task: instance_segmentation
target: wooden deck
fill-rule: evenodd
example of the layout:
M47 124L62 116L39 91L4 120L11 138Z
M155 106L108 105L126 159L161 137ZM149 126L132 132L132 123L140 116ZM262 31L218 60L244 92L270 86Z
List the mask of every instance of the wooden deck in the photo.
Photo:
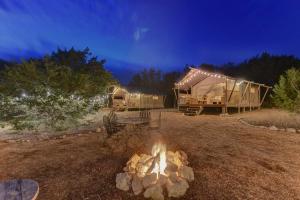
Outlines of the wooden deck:
M230 108L234 108L238 109L238 113L243 112L247 111L245 110L251 111L256 109L260 109L260 105L227 105L227 106L224 104L204 104L198 103L200 104L182 104L178 106L178 110L185 113L187 115L197 115L201 113L204 108L220 108L222 109L222 113L227 113L227 109Z

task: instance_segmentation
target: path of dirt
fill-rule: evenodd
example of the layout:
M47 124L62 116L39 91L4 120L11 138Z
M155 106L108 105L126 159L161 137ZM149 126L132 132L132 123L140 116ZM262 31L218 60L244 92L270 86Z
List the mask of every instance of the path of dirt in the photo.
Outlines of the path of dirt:
M190 165L194 168L195 176L195 181L190 184L190 188L183 199L300 199L300 134L281 132L249 127L242 124L234 117L224 117L209 115L190 117L177 113L169 112L162 115L163 122L160 132L169 149L173 150L178 149L184 150L189 155ZM30 143L8 143L0 142L0 180L16 178L31 178L37 180L40 185L40 194L38 199L44 200L83 199L143 199L141 196L137 197L130 193L120 191L115 188L115 175L120 172L128 159L133 152L148 151L157 134L153 133L143 134L140 138L143 142L143 146L135 149L133 144L124 151L113 151L101 142L100 136L96 133L65 138L57 140L37 141Z

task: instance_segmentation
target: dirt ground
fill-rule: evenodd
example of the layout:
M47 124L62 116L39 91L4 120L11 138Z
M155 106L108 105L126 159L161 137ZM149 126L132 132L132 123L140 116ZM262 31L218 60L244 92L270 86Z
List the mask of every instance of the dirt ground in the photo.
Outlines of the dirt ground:
M261 126L271 126L273 125L279 128L294 128L300 130L300 114L292 113L284 110L276 109L264 109L258 112L257 111L253 112L247 112L240 115L241 119L242 118L249 123L254 125Z
M170 150L183 149L189 156L190 166L194 169L195 181L190 183L190 187L183 199L295 199L300 199L300 134L269 130L250 127L240 123L236 116L230 117L222 117L215 115L204 115L192 117L185 116L181 113L167 112L162 114L162 127L157 131L149 131L145 129L135 132L125 131L103 142L102 134L96 133L67 137L62 139L21 143L10 143L0 142L0 180L19 178L30 178L38 181L40 188L39 200L85 199L113 200L122 199L144 199L140 196L134 196L132 192L124 192L115 188L115 175L120 172L133 152L148 151L154 140L160 137L164 140ZM131 138L136 138L133 142Z

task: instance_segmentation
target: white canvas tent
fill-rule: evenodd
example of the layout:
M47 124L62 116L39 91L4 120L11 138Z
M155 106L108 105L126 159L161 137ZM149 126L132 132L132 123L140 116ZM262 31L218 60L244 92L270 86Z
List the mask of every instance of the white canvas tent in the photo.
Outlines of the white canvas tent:
M240 108L252 110L254 108L260 108L263 102L268 91L271 87L261 84L245 80L241 80L231 77L220 74L203 71L203 70L194 68L190 68L190 71L179 82L175 83L175 87L174 90L177 98L178 106L179 110L184 110L194 108L194 109L208 107L222 107L223 112L227 112L227 107L237 107L240 113Z
M131 93L124 88L114 85L115 86L110 86L108 89L108 93L110 97L110 107L111 107L117 110L140 109L153 109L164 108L164 96L160 95L147 94L139 93Z

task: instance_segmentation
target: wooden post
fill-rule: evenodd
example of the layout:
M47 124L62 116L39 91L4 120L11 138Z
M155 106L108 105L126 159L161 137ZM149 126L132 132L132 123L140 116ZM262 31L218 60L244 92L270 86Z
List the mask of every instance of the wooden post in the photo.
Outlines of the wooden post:
M228 95L227 94L228 85L227 81L227 77L226 76L225 83L225 113L227 113L228 96L227 98Z
M239 93L239 97L238 108L238 113L240 114L241 98L241 84L239 84L239 91L238 89Z
M240 109L241 101L240 97L241 99L241 94L239 90L239 97L238 108L238 112L240 115Z
M251 88L252 90L251 86L251 82L250 81L249 94L249 111L251 111Z
M241 97L241 101L243 101L245 95L249 86L249 82L247 82L247 84L243 92ZM243 103L243 112L245 112L245 106Z
M245 95L249 85L249 83L248 81L245 89L243 92L242 99L243 101L243 98Z
M127 110L129 110L129 102L131 102L130 97L131 99L131 93L126 96L128 96L127 101L126 105L127 103Z
M270 88L271 87L267 87L266 92L265 92L263 97L260 103L260 107L261 106L265 98L267 93Z
M177 106L179 112L179 108L180 96L180 90L178 88L177 93L178 95Z
M230 101L235 88L236 84L236 79L234 83L234 84L229 97L228 100L228 104Z
M222 114L226 114L226 106L222 106Z
M261 87L259 84L258 91L258 108L260 111L261 107L260 102L262 101L260 101L261 97L260 94L261 96L260 89L261 91Z
M178 104L178 98L176 92L176 88L173 88L174 95L175 97L175 101L173 102L173 106L175 109L176 105L176 101Z
M141 94L139 94L139 112L141 109Z
M179 106L180 94L180 90L181 89L177 88L177 99L178 97L177 102L177 108L179 112Z

